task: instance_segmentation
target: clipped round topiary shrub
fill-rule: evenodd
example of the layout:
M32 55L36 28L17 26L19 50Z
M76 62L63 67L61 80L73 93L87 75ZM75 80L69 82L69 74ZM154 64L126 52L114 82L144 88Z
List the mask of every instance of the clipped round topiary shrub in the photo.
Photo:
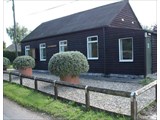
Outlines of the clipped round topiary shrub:
M20 56L16 58L13 62L13 66L14 68L19 70L20 73L24 75L31 76L32 74L32 68L36 67L35 66L35 61L32 57L28 56Z
M3 58L3 70L6 70L7 68L10 64L10 60L8 58L4 57Z
M49 71L53 74L60 77L61 80L67 79L66 77L68 77L68 79L70 79L78 77L81 74L79 73L84 73L88 71L89 69L89 65L87 60L85 56L81 53L77 51L69 51L67 52L63 52L54 54L49 61L48 66ZM74 83L74 79L73 82L71 80L71 84L72 83ZM65 80L67 81L69 80Z

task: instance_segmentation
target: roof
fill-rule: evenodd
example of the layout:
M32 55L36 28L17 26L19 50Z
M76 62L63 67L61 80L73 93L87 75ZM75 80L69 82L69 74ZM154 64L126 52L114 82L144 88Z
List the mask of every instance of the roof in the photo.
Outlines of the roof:
M96 28L109 25L115 17L124 7L128 2L124 1L122 1L106 5L92 9L74 14L68 16L45 22L40 25L27 36L22 40L22 42L36 39L48 37L62 34L74 32L89 29Z
M5 47L5 51L13 51L11 52L15 51L15 44L12 44L6 48ZM18 42L17 47L17 51L20 52L21 52L21 46Z

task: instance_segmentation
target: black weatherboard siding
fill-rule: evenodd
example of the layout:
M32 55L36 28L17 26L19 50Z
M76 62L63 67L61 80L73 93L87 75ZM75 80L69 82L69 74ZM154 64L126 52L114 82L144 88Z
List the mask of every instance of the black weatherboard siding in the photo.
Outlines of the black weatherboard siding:
M107 27L109 28L100 28L89 30L78 32L71 34L66 34L62 36L58 36L37 40L31 42L27 42L22 44L22 49L26 45L30 45L31 48L36 48L36 56L37 54L36 61L36 69L40 69L47 70L48 68L48 62L52 55L58 52L59 52L59 41L62 40L67 40L68 46L68 51L76 50L82 52L87 58L87 37L97 35L98 37L98 43L99 59L97 60L88 60L89 62L90 68L89 72L96 73L101 73L112 74L110 73L117 74L131 74L140 75L144 74L145 70L144 65L144 32L141 30L126 29L118 28L113 28ZM126 37L133 37L133 45L134 61L132 62L119 62L119 44L118 42L119 38L124 38ZM47 60L45 61L40 61L39 54L39 44L41 43L46 43L47 48L46 53L47 51ZM53 45L57 47L48 47Z
M130 5L129 4L128 2L124 7L119 13L113 20L110 25L111 26L116 27L127 28L132 29L130 28L135 29L142 29L142 28L139 22L132 9Z
M24 54L24 49L26 45L30 45L30 48L36 48L36 65L35 69L39 69L46 70L48 69L48 62L52 55L58 52L59 52L59 41L62 40L67 40L68 47L68 51L74 51L76 50L82 52L87 58L87 37L92 36L93 36L97 35L98 37L99 55L99 59L97 60L88 60L89 62L90 68L89 72L103 73L104 71L104 56L103 58L104 50L103 32L103 29L101 28L96 28L98 29L93 29L84 31L67 34L62 35L58 36L50 37L42 39L25 42L22 43L22 49L23 53L21 54ZM41 43L46 43L47 48L46 53L47 51L47 60L45 61L40 61L39 54L39 44ZM49 47L53 45L57 47Z
M157 71L157 34L156 33L152 33L152 37L150 38L152 38L151 42L152 46L152 73L156 73Z
M106 51L106 73L108 74L112 73L117 74L128 74L139 75L143 75L145 72L144 64L145 66L144 59L144 32L141 30L126 29L122 28L108 28L107 31L106 35L107 33ZM118 42L119 38L125 38L127 37L133 37L133 62L119 62L119 44Z

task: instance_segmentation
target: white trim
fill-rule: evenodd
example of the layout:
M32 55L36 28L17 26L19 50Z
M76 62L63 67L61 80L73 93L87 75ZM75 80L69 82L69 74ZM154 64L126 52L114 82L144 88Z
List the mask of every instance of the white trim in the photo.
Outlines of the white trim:
M44 48L46 49L46 43L43 43L39 44L39 51L40 57L40 61L46 61L46 59L43 59L41 55L41 49L45 49ZM45 47L42 47L42 45L45 45Z
M133 62L134 60L134 54L133 41L133 37L128 37L124 38L119 38L118 43L119 41L119 62ZM131 39L132 41L132 59L125 60L121 58L123 57L121 56L122 54L121 41L121 40L125 40L123 39Z
M26 45L25 48L25 55L28 56L30 54L28 53L27 55L27 51L31 50L30 49L30 45ZM27 47L28 47L28 48L27 49Z
M132 60L119 60L119 62L133 62L133 58Z
M62 49L60 49L61 47L65 47L66 46L67 48L68 44L67 40L61 40L60 42L59 40L59 52L65 52L60 50ZM61 43L64 43L62 42L66 42L66 44L61 45Z
M99 58L99 54L98 43L98 35L93 35L95 36L88 36L87 39L87 59L90 60L98 60ZM98 57L89 57L89 43L97 43L97 55ZM89 41L89 38L94 38L92 37L97 37L97 40L93 41Z

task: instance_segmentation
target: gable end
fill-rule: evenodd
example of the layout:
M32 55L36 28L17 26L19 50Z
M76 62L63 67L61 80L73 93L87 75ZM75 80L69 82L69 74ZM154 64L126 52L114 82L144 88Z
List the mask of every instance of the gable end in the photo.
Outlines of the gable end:
M120 11L112 21L109 26L117 27L122 28L138 29L142 29L142 28L139 22L132 9L129 3L127 3L124 8Z

